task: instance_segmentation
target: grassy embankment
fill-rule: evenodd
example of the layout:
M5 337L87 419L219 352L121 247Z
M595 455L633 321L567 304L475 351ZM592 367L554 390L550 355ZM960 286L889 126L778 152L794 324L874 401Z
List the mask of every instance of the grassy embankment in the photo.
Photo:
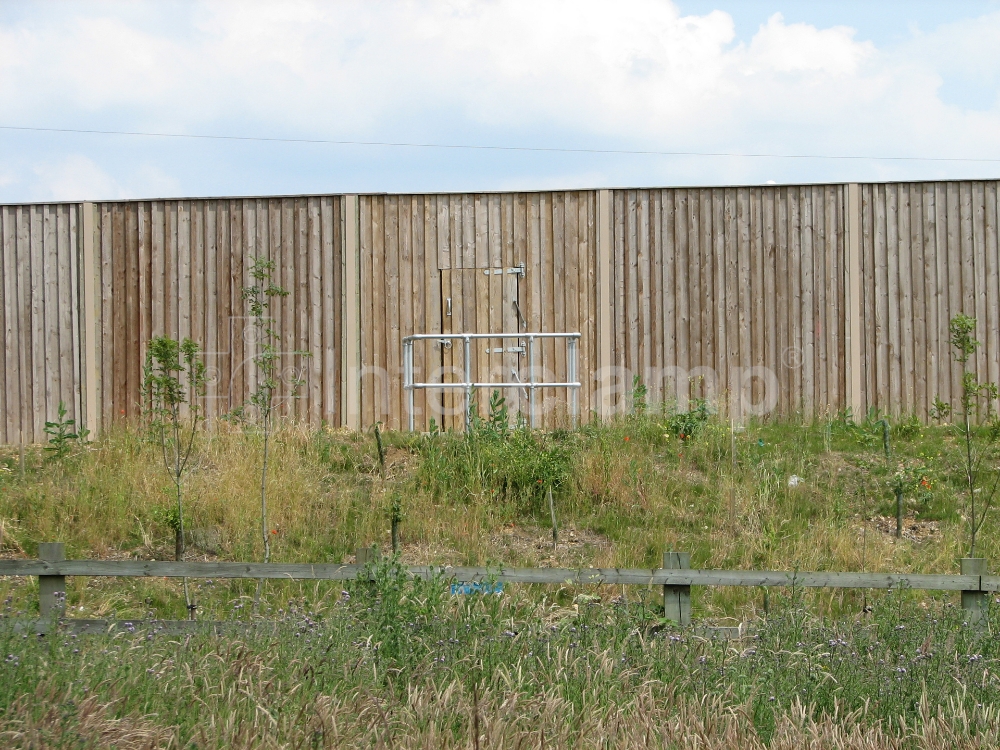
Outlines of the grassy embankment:
M387 472L381 477L373 436L284 425L274 437L268 485L274 561L349 561L356 546L375 541L388 550L390 509L395 501L402 510L402 560L409 563L654 567L665 549L690 550L694 567L714 568L955 572L964 547L959 451L952 428L902 421L892 426L893 460L884 460L881 427L872 421L856 426L842 420L753 424L733 436L727 423L715 417L700 425L669 415L627 416L608 424L546 434L518 430L500 434L484 425L474 436L387 434ZM0 457L0 525L4 555L33 556L38 542L64 540L70 557L129 557L171 559L171 490L157 446L136 429L119 429L61 459L50 459L40 447L28 450L22 475L16 451ZM189 559L260 560L258 479L261 439L252 432L229 428L199 437L187 486L186 524L192 533ZM177 581L72 579L69 600L75 616L184 617L183 601ZM762 608L762 593L749 588L695 591L695 616L751 618ZM254 584L195 583L202 617L227 617L237 611ZM863 593L828 591L809 595L817 613L858 612ZM0 595L12 597L8 611L30 611L37 599L33 581L0 581ZM905 469L906 528L902 541L894 538L893 478L902 462ZM310 584L274 584L265 595L273 609L314 589ZM552 485L560 524L559 547L552 551L545 491ZM987 521L979 553L997 558L995 527ZM566 602L578 591L537 591Z

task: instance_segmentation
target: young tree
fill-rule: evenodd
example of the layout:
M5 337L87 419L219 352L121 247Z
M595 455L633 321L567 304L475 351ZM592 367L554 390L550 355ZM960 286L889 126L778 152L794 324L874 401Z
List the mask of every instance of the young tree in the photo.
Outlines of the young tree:
M969 369L968 362L981 344L974 336L976 319L960 313L951 320L949 342L955 349L955 361L961 364L963 369L959 422L957 426L962 439L966 489L968 494L966 515L969 531L969 558L975 557L977 537L986 519L1000 482L1000 472L995 472L994 480L988 493L979 486L984 462L991 459L995 453L994 445L997 430L991 428L985 429L979 424L980 400L985 400L985 421L989 421L992 416L993 405L999 393L996 383L981 381L975 372ZM936 408L941 412L941 405L938 401Z
M182 561L185 550L183 500L183 479L189 464L199 423L203 418L200 400L204 394L206 379L205 368L197 343L187 338L180 343L167 337L156 337L149 342L144 369L143 391L150 427L160 443L164 465L175 487L176 507L170 522L175 531L175 560ZM185 578L184 585L186 603L190 611L191 602ZM185 404L187 413L182 414Z
M254 283L243 289L242 295L248 306L248 311L257 332L257 351L252 360L257 369L256 389L251 395L249 401L255 409L259 427L263 438L263 453L260 478L261 530L265 563L270 561L270 537L267 519L267 504L266 481L269 453L269 442L273 424L274 396L279 385L278 374L281 353L277 345L281 337L273 327L273 321L269 314L272 299L288 296L288 291L274 283L272 276L275 268L274 262L257 256L251 266L250 275ZM298 381L292 384L293 389L302 383Z

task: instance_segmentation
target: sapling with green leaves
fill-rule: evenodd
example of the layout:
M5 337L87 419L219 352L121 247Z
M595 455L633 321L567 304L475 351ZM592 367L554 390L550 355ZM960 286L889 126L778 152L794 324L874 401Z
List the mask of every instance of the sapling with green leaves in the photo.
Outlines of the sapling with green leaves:
M251 361L256 365L257 379L256 388L248 400L256 414L257 424L261 432L263 443L260 483L261 531L263 546L264 562L270 562L270 532L268 523L266 482L269 456L269 443L273 428L275 396L280 384L278 377L281 355L279 344L281 337L274 327L274 322L270 315L272 300L287 296L289 292L274 282L275 262L256 256L249 271L253 283L243 289L242 296L247 305L247 310L257 334L257 350ZM288 384L292 395L304 384L302 379L297 378ZM298 355L309 356L309 352L293 352Z
M149 342L144 369L143 387L146 403L146 412L151 430L160 444L164 465L175 487L177 522L175 545L175 558L181 561L184 551L183 510L183 479L189 464L198 427L203 418L200 398L204 395L206 380L205 366L200 354L199 346L187 337L181 343L168 337L155 337Z
M59 401L56 421L46 421L44 427L45 434L49 435L48 444L45 449L54 459L63 459L68 455L74 443L85 440L90 432L84 428L76 429L74 419L66 419L68 413L64 401Z
M949 322L950 343L955 349L954 360L962 366L960 406L961 411L956 426L960 434L963 450L964 482L967 493L967 521L969 532L969 558L975 558L977 538L993 502L1000 480L1000 471L993 469L993 481L987 492L981 481L985 466L996 458L997 429L988 423L994 418L993 406L998 396L998 384L980 380L976 372L971 370L968 363L981 345L975 337L976 319L960 313ZM948 414L943 404L936 398L934 412Z
M185 550L183 498L183 480L189 465L199 424L204 419L200 401L205 392L206 370L198 344L186 337L182 342L163 336L154 338L149 342L144 368L143 390L146 413L150 428L160 445L164 465L174 485L176 501L176 515L171 525L175 532L175 560L182 561ZM185 578L184 585L186 603L190 611L192 606Z

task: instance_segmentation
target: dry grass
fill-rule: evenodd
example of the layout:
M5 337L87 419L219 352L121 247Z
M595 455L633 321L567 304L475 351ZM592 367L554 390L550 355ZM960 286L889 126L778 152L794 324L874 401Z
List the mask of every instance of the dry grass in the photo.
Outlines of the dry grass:
M971 721L962 708L942 708L935 713L924 701L917 719L890 724L867 720L864 709L815 716L799 702L778 717L772 737L766 742L754 728L749 705L734 705L717 696L696 700L659 693L650 686L641 686L628 706L580 713L555 690L530 697L489 688L472 691L456 680L440 686L408 686L405 701L386 700L361 689L347 696L319 695L293 714L271 715L267 693L251 680L236 680L208 700L258 701L253 721L236 721L234 711L227 720L208 720L191 737L199 750L370 747L471 750L485 747L492 750L542 748L675 748L679 750L802 750L984 750L997 747L1000 736L995 708L987 708ZM147 750L183 747L177 728L157 716L115 716L116 700L101 702L96 695L77 702L68 696L55 696L50 688L44 686L15 703L0 721L0 736L8 748L42 750L71 747ZM967 730L971 723L993 728L973 735Z
M934 523L936 533L895 540L885 520L890 494L879 445L835 424L763 424L737 435L734 466L728 425L711 420L693 440L679 441L655 418L626 418L611 424L545 439L566 446L569 476L556 490L556 503L563 534L555 553L544 542L550 535L547 506L539 501L511 500L486 480L457 479L447 464L428 470L424 438L390 433L386 477L380 473L372 435L283 424L275 433L268 484L269 508L275 561L351 561L354 548L374 542L389 550L389 507L397 497L404 513L401 528L403 560L415 563L613 566L656 566L664 549L690 549L694 566L713 568L953 572L962 553L961 501L952 486L947 428L901 429L893 448L902 457L923 454L934 473L933 500L907 499L910 522ZM0 555L31 556L38 541L64 540L71 556L166 558L172 555L171 532L163 520L172 498L157 448L138 431L119 428L62 462L47 460L39 446L28 451L26 475L20 477L15 453L0 458L7 470L0 477ZM199 440L185 492L192 559L260 559L258 477L261 444L257 435L224 426ZM176 586L165 583L80 582L71 594L72 602L91 611L137 614L147 601L169 606L176 601ZM695 608L704 615L752 616L760 602L754 591L699 592ZM985 556L996 556L998 541L988 525L982 541ZM804 480L797 488L787 485L793 473ZM848 594L844 602L853 607L858 597ZM570 530L587 543L572 543ZM22 590L7 581L0 589Z

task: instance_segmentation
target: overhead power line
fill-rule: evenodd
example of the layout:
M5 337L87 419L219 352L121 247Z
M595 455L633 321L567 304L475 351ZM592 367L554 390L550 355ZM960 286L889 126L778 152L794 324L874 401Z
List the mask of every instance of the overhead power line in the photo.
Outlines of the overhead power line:
M14 126L0 125L0 130L164 138L300 144L317 144L351 146L436 149L581 154L634 155L663 156L793 159L895 161L991 163L1000 163L1000 158L892 156L817 154L787 154L740 152L680 151L516 146L494 145L345 140L197 134L85 129Z

